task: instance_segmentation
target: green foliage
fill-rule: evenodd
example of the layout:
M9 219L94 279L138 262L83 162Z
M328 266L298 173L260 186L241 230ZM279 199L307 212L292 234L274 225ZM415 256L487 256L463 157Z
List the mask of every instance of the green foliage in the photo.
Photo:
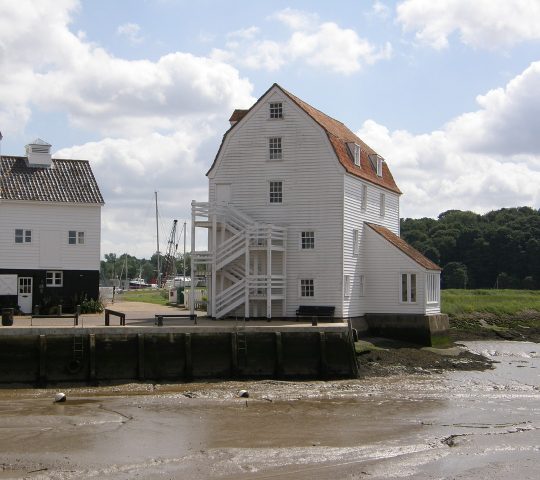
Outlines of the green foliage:
M467 287L474 288L519 288L536 289L540 288L540 211L527 207L501 209L481 215L466 211L452 210L441 213L437 220L428 218L414 219L402 219L401 224L401 234L404 239L429 258L443 267L443 288L463 287L466 273ZM456 272L456 263L465 266Z
M85 294L82 299L80 304L81 308L81 313L83 314L96 313L100 313L104 311L104 306L101 299L88 299Z

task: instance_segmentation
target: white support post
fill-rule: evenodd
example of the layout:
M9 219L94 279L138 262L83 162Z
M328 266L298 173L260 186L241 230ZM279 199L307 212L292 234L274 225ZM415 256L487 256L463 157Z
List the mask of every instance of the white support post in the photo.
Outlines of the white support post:
M212 225L211 229L209 233L210 237L212 258L211 263L211 292L209 292L209 295L211 307L211 312L209 312L209 316L215 317L217 313L216 310L216 292L217 258L217 223L216 212L215 206L210 206L211 212Z
M249 232L246 228L245 235L245 299L244 316L247 320L250 316L249 293L249 287L250 265L250 259L249 236Z
M267 287L266 312L266 316L269 320L272 316L272 311L271 307L272 303L272 237L271 226L268 226L267 229L267 266Z
M194 207L195 201L192 201L192 210L191 233L191 275L190 298L190 312L193 316L195 308L195 284L196 282L194 257L195 249L195 218ZM185 275L184 277L184 285L185 283ZM184 260L185 263L185 257Z
M282 317L286 316L287 292L288 283L287 276L286 264L287 244L287 233L285 230L284 235L283 243L282 262L283 288L282 293L283 291L282 310Z

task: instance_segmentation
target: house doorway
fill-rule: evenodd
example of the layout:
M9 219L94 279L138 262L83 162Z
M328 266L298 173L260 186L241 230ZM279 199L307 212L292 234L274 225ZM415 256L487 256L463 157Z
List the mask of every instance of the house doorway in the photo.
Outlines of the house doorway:
M32 312L32 301L33 281L33 277L18 277L18 304L22 312L28 314Z

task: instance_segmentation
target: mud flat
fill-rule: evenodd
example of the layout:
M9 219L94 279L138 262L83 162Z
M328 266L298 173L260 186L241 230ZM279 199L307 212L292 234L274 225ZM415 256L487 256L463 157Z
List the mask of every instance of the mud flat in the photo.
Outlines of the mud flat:
M493 369L477 371L443 371L427 369L414 373L403 372L354 380L290 382L270 380L245 382L198 382L182 384L132 384L95 387L66 388L67 402L59 405L52 402L56 389L0 389L0 478L75 479L83 478L124 479L218 478L231 479L292 478L296 479L385 478L460 479L540 479L539 451L540 447L540 349L538 344L523 342L466 342L468 349L496 362ZM248 389L249 398L239 398L239 389Z

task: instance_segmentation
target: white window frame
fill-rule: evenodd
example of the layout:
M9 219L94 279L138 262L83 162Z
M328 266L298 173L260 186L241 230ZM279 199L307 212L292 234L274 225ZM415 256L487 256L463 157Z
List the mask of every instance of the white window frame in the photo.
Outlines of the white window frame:
M68 233L68 245L84 245L85 243L85 231L69 230ZM73 238L73 243L72 241Z
M282 137L268 137L268 159L274 161L279 160L283 160L283 146Z
M353 244L352 247L352 252L353 256L358 256L360 251L360 234L359 229L353 229L352 234L353 232L352 239Z
M315 231L313 230L305 230L300 232L300 249L303 250L315 250L316 246L315 241Z
M399 281L399 299L400 303L405 304L416 304L418 301L418 282L419 274L416 272L400 272ZM405 292L403 289L404 283L406 288ZM414 296L412 295L414 290ZM412 288L414 284L414 289Z
M315 279L311 277L312 278L300 278L298 282L298 296L301 298L315 298ZM309 293L310 289L313 295L304 295L304 293Z
M361 189L361 208L362 212L367 210L368 196L368 186L364 184L362 184Z
M358 289L359 297L364 297L365 295L365 275L361 274L358 277Z
M385 216L386 208L385 193L380 192L380 216L383 217Z
M438 304L440 301L440 274L436 273L426 273L426 303L431 304Z
M59 287L63 287L63 271L46 271L46 287L50 287L54 288Z
M30 229L20 228L16 228L15 230L14 243L19 244L23 244L32 243L32 230ZM21 232L19 236L17 232ZM20 241L16 241L19 237Z
M357 166L361 166L361 146L355 143L353 148L353 152L354 164Z
M350 298L351 296L351 279L350 275L347 274L343 276L343 292L344 298Z
M284 184L283 180L282 180L273 179L268 181L268 197L267 197L269 206L270 205L281 205L285 202L283 202L284 194ZM275 184L280 184L281 186L280 188L280 192L272 192L272 185ZM279 194L279 197L280 201L272 201L272 193L277 194Z
M377 156L376 170L377 176L382 177L383 175L383 171L382 167L383 163L383 158L379 156Z
M269 102L269 118L273 120L283 119L283 102L279 101L281 102Z

